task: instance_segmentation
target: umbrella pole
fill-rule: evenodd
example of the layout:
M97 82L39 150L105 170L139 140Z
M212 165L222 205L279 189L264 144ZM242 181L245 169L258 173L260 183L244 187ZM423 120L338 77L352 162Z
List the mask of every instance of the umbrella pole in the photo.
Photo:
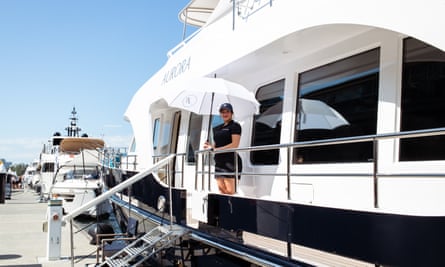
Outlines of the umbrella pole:
M212 91L211 103L210 107L209 120L208 125L207 138L207 142L211 143L210 142L210 134L211 128L212 114L214 98L215 93L213 92Z

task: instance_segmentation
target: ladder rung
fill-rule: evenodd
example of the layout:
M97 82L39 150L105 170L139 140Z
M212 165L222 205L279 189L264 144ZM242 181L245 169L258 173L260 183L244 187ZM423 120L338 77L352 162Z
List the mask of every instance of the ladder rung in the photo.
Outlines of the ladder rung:
M123 250L127 253L127 254L132 256L137 255L143 251L145 249L138 247L128 247Z
M142 237L142 240L146 242L151 244L157 240L159 238L156 236L146 236Z
M115 267L124 266L126 265L126 263L124 260L120 259L108 259L107 258L106 263L112 267L117 266Z
M129 266L129 262L135 259L135 256L141 255L142 257L138 259L138 263L142 262L153 255L155 253L174 243L180 237L187 233L183 230L173 229L167 228L162 226L158 226L147 233L138 239L134 241L122 250L118 252L109 258L99 266L107 264L112 267L116 267ZM141 245L141 241L145 242Z

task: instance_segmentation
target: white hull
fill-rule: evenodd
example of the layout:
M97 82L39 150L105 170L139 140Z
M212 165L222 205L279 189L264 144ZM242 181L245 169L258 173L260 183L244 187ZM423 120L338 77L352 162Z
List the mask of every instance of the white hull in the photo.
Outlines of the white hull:
M338 253L379 264L407 264L401 254L416 251L409 246L397 251L397 243L405 238L415 243L418 237L409 233L411 218L419 219L418 227L434 228L431 218L445 219L445 182L443 138L431 136L444 133L443 108L443 80L445 37L441 32L445 24L442 13L445 7L443 1L427 1L421 4L414 1L306 1L278 0L274 1L240 1L232 14L232 6L221 0L207 22L195 35L172 50L166 64L141 87L134 96L124 116L133 128L136 147L118 161L138 164L121 166L125 171L112 177L116 184L129 170L139 172L151 167L152 163L167 154L177 154L175 164L168 172L164 169L154 173L153 180L164 186L170 177L176 190L181 191L187 204L184 219L187 227L196 228L201 224L224 228L239 227L245 231L267 237L280 236L281 232L260 220L290 219L289 233L305 235L305 227L311 228L312 238L301 240L296 237L291 243L330 251L338 248ZM204 167L200 156L194 159L195 152L203 153L202 149L207 137L209 117L169 106L163 96L170 86L199 77L217 77L242 85L255 95L261 104L259 115L236 118L236 111L243 106L235 106L235 117L243 127L239 154L243 161L243 173L234 198L218 194L213 168ZM314 127L311 132L301 127L304 121L301 102L305 99L321 101L344 116L344 127ZM396 260L381 251L355 251L353 244L370 242L378 250L378 244L386 242L386 236L372 239L372 231L385 236L390 232L378 228L401 222L394 246L387 248ZM367 238L342 241L333 230L319 222L323 220L341 224L349 212L357 216L357 231ZM235 202L246 209L251 202L255 204L254 220L245 225L230 214L242 216L244 212L236 211ZM300 216L282 215L284 206L303 212ZM264 117L275 105L277 121ZM317 239L310 225L317 225L324 236ZM253 151L263 145L269 145L265 155ZM153 212L142 199L148 197L140 193L141 207ZM431 250L436 251L441 244L429 242ZM336 146L321 146L325 140L331 140ZM262 205L270 207L272 216L262 209ZM437 255L430 258L431 264L436 265ZM299 223L310 217L314 223ZM422 264L414 255L410 260ZM437 229L439 237L443 237L443 231ZM411 133L411 139L400 139ZM272 223L284 227L279 220ZM230 219L238 223L232 226ZM333 237L338 244L332 245Z
M80 179L73 179L60 182L56 182L53 186L51 192L53 198L62 200L62 204L64 213L68 214L97 197L97 193L101 192L102 188L100 180L92 180L88 181ZM94 217L109 214L111 210L108 202L105 202L98 205L87 210L82 214Z

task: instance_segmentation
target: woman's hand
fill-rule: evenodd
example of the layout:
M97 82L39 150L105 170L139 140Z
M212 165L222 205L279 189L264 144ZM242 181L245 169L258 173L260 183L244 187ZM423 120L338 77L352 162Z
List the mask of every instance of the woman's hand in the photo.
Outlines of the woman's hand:
M204 144L204 149L209 149L213 150L214 148L210 143L206 141Z

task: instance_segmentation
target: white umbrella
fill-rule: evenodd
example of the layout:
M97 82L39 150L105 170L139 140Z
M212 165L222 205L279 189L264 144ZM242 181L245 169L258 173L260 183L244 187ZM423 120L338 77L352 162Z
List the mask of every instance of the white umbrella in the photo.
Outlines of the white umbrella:
M340 126L349 125L349 123L341 114L331 107L325 103L319 100L305 99L301 99L299 109L299 117L298 128L299 130L312 129L334 129Z
M260 115L259 115L255 121L255 122L264 124L270 128L276 128L277 124L282 120L282 107L283 101L281 101L277 103L270 107Z
M232 104L234 111L235 118L241 118L252 115L258 112L259 104L255 98L254 94L241 85L221 78L216 78L200 77L183 81L175 82L167 86L161 94L161 96L167 103L171 107L175 107L202 115L219 114L219 106L224 103L228 103Z
M297 129L299 130L316 129L326 129L330 130L345 125L349 125L349 122L337 111L325 103L319 100L305 99L301 98L299 102L299 117ZM264 124L271 128L275 128L277 124L282 118L282 100L280 102L271 107L261 114L256 120L256 122Z

